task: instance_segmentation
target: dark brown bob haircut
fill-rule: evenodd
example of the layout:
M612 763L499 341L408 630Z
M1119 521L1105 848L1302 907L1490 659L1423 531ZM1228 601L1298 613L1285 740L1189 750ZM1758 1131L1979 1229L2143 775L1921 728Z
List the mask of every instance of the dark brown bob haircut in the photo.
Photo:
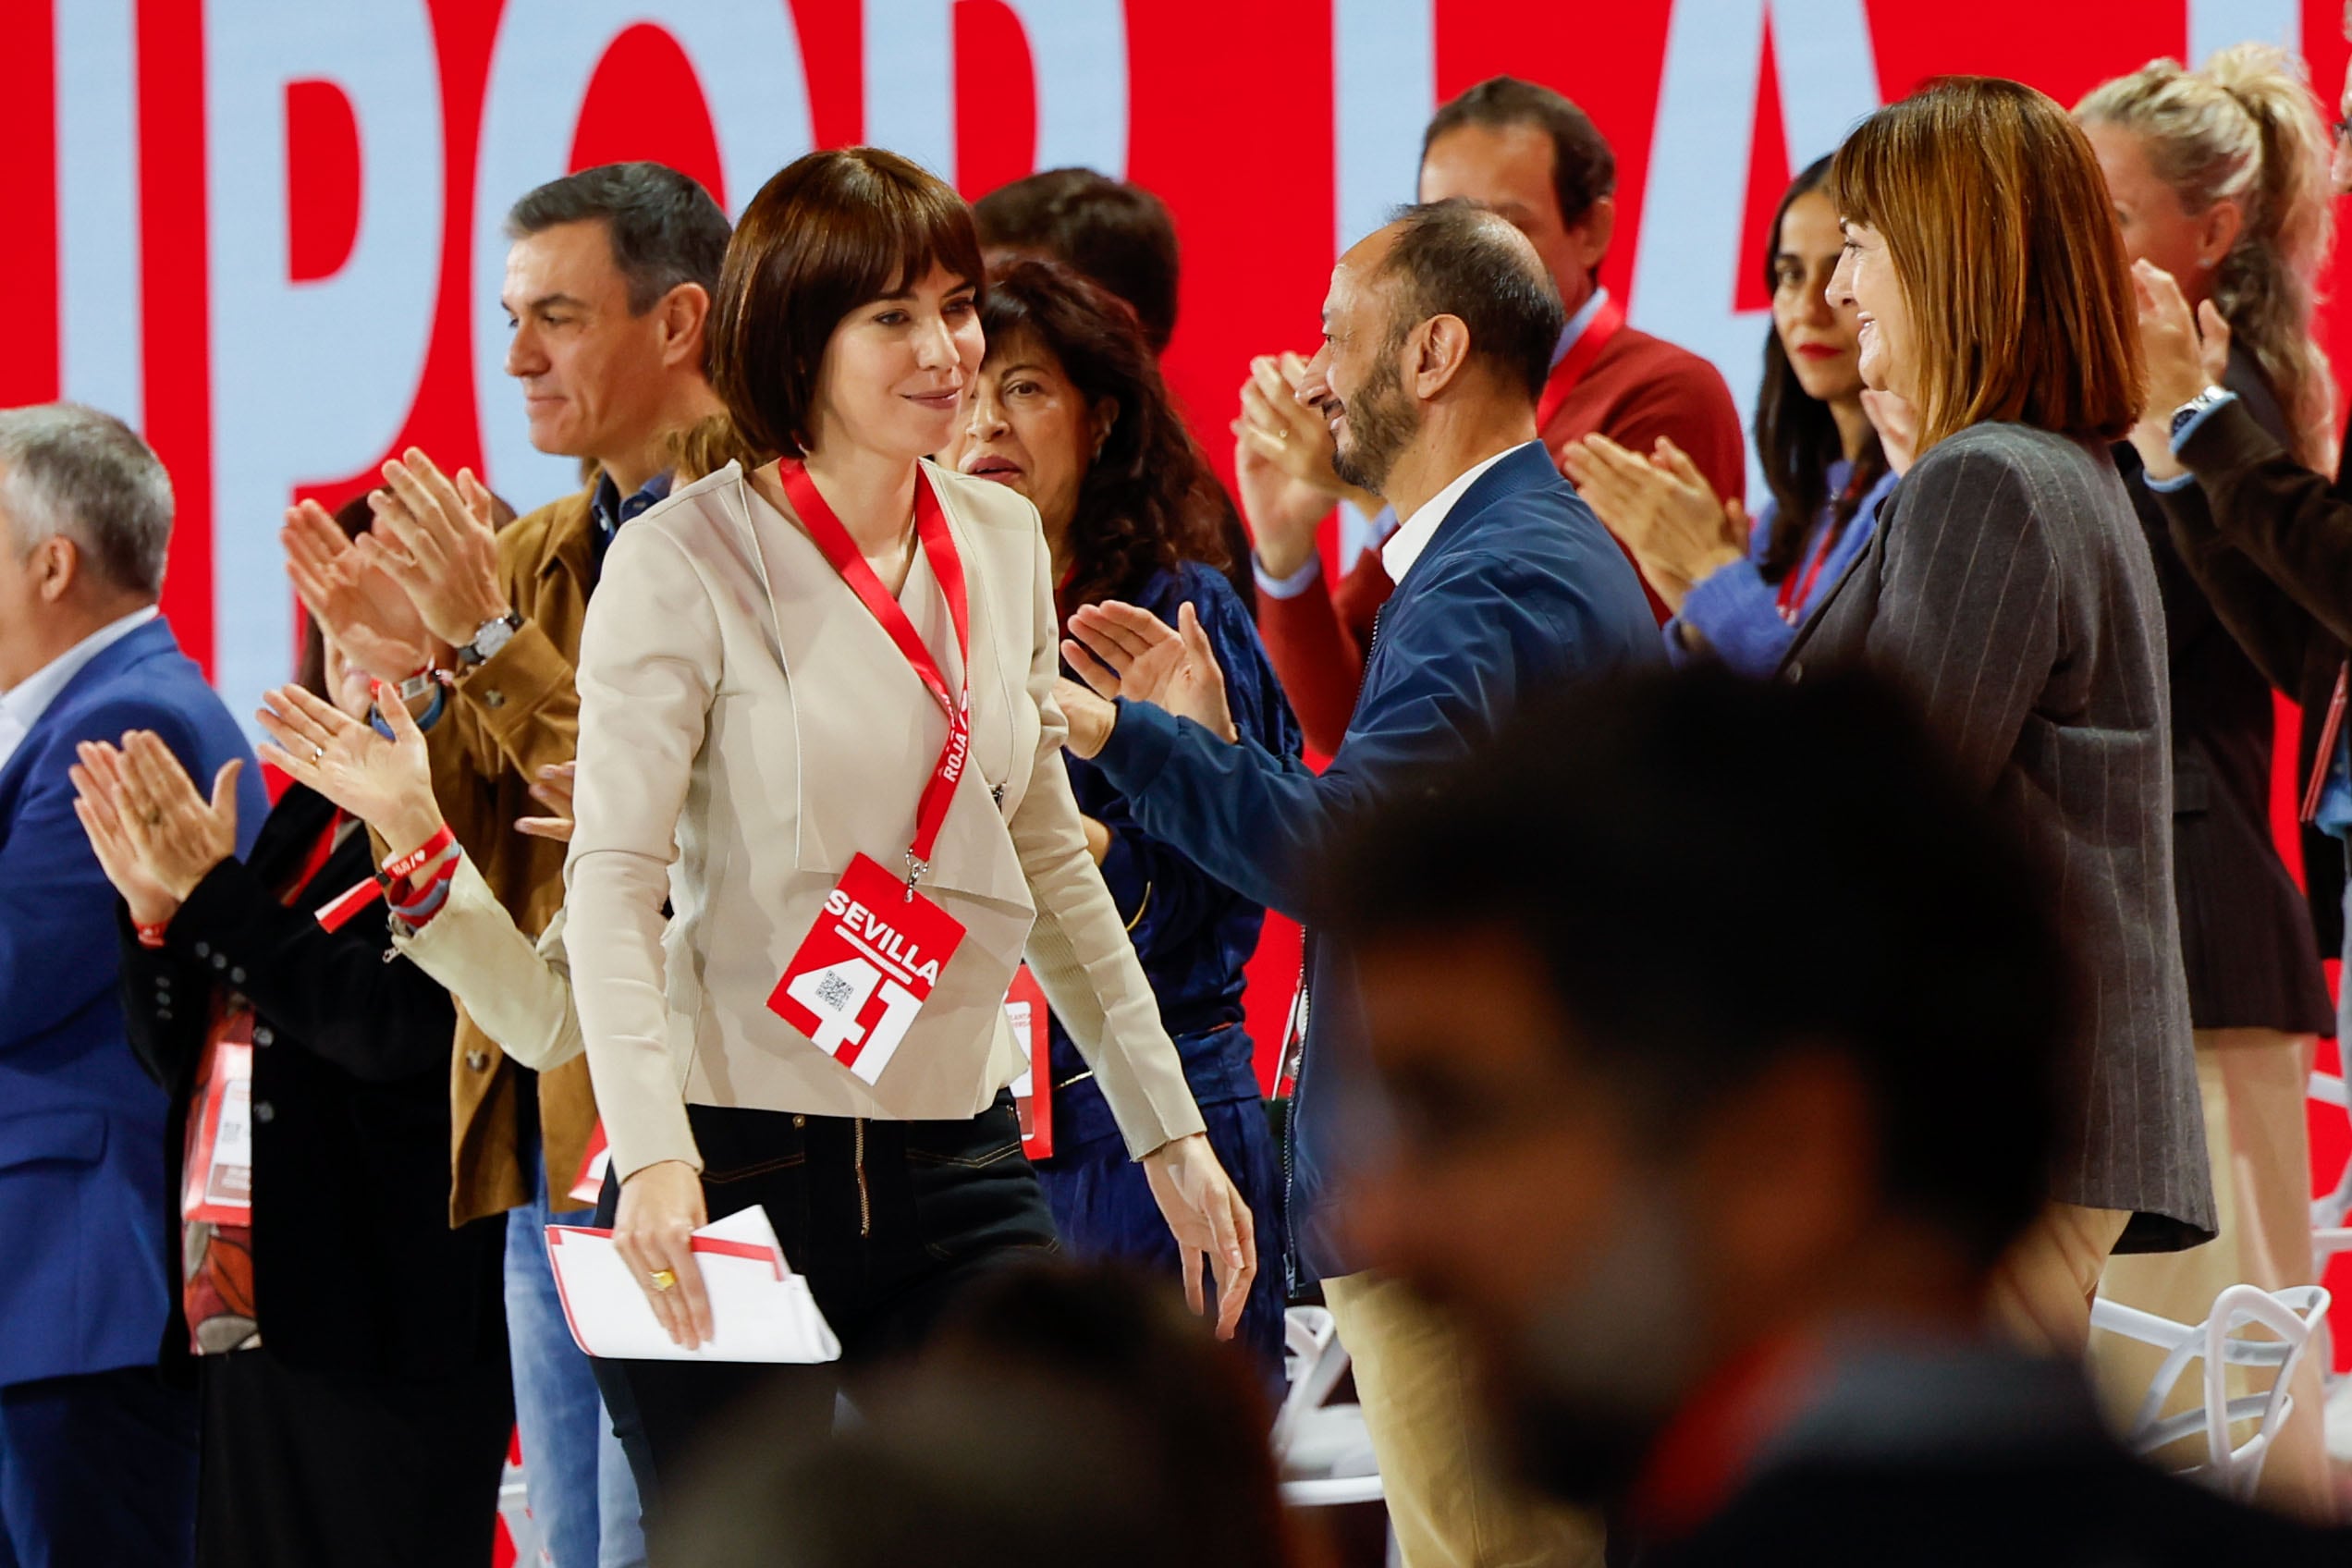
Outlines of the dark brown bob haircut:
M864 304L908 291L937 264L976 287L985 286L985 267L970 209L950 187L910 160L880 148L862 147L814 153L798 159L768 180L744 211L727 250L712 312L713 384L749 444L779 454L805 453L811 443L816 383L826 347L844 316Z
M1939 80L1865 119L1834 156L1828 189L1843 222L1868 226L1884 237L1908 312L1916 355L1920 451L1979 422L2018 423L2077 436L2119 439L2129 432L2145 399L2145 377L2128 259L2101 171L2083 130L2052 98L2003 79L1956 77Z

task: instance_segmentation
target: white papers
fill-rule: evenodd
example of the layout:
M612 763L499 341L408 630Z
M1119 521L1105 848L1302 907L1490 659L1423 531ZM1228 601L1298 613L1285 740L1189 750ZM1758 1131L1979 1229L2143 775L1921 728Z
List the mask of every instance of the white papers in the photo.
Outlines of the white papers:
M661 1326L634 1271L617 1251L609 1230L550 1225L546 1229L549 1256L572 1337L586 1354L606 1358L817 1364L839 1358L840 1345L813 1299L807 1281L790 1268L763 1207L754 1206L694 1231L693 1248L710 1304L715 1336L692 1352L674 1342Z

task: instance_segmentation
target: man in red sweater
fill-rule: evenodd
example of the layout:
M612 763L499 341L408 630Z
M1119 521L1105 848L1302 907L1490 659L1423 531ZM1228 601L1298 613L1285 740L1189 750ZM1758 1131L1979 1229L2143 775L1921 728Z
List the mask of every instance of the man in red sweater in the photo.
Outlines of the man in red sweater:
M1616 224L1614 154L1586 115L1559 92L1508 76L1475 86L1442 107L1427 129L1419 179L1419 200L1467 199L1501 214L1529 238L1555 280L1569 319L1538 412L1539 435L1551 452L1596 430L1645 455L1663 435L1682 447L1721 496L1745 494L1745 450L1735 406L1721 374L1705 359L1626 325L1622 308L1596 280ZM1323 581L1316 534L1336 499L1350 500L1373 522L1375 546L1399 521L1377 498L1352 489L1332 472L1330 437L1321 418L1292 397L1305 362L1287 353L1255 360L1235 427L1240 498L1255 536L1261 635L1314 750L1335 753L1353 711L1375 616L1393 588L1376 548L1366 548L1335 588Z

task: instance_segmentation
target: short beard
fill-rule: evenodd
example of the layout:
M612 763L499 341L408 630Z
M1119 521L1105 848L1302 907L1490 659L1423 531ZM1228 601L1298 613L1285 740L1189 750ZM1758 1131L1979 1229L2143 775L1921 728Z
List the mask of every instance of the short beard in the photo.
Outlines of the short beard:
M1335 446L1331 466L1341 480L1376 495L1384 495L1386 483L1397 459L1419 431L1415 412L1405 394L1395 359L1401 342L1380 356L1379 366L1371 379L1342 405L1348 437Z
M1687 1228L1666 1199L1654 1197L1616 1220L1616 1233L1586 1272L1580 1288L1556 1292L1510 1356L1512 1364L1493 1385L1501 1396L1501 1436L1519 1472L1536 1488L1564 1501L1589 1505L1619 1502L1632 1488L1656 1440L1689 1393L1700 1369Z

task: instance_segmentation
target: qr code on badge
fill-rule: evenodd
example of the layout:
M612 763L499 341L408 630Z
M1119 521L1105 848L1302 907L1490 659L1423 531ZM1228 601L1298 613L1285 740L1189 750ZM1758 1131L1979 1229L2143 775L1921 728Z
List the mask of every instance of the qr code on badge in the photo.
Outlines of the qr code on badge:
M849 982L837 974L821 976L815 988L817 998L826 1009L838 1013L850 1006L854 998L854 990Z

